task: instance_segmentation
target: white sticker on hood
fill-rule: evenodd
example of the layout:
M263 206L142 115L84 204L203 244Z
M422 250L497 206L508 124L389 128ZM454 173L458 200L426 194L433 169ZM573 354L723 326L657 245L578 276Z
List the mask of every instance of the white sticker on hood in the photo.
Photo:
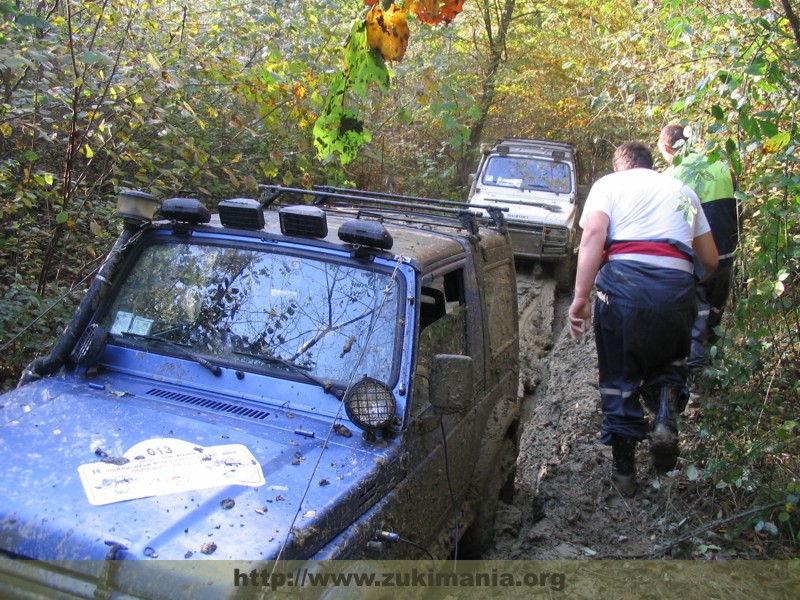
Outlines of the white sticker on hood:
M78 469L89 502L94 506L141 498L229 485L239 485L255 487L263 485L265 481L261 466L245 446L238 444L204 447L182 440L167 438L155 438L138 443L132 447L121 457L105 457L103 461L80 465Z

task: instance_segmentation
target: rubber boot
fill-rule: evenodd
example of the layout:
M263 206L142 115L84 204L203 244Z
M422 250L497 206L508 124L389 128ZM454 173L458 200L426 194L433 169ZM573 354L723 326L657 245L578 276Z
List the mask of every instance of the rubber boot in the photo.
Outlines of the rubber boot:
M638 440L617 434L612 434L612 483L623 497L630 497L634 496L637 490L637 485L635 477L635 449Z
M673 385L663 385L659 391L658 404L658 410L652 426L650 450L652 454L655 468L660 472L667 472L675 468L679 454L677 421L680 410L680 389Z

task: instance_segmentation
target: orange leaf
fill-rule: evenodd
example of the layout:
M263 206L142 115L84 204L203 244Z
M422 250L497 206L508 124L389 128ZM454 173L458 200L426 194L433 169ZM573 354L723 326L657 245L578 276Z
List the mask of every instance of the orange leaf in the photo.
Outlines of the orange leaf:
M416 15L418 19L422 22L433 25L440 23L442 19L439 8L440 0L415 0L411 7L411 12Z
M448 25L463 9L464 0L414 0L410 10L421 21L433 25L443 22Z
M384 13L377 4L371 8L366 17L367 41L371 47L379 49L385 60L396 61L401 61L405 53L410 35L406 19L406 12L393 4Z
M464 0L445 0L442 7L441 12L446 23L451 22L463 9Z

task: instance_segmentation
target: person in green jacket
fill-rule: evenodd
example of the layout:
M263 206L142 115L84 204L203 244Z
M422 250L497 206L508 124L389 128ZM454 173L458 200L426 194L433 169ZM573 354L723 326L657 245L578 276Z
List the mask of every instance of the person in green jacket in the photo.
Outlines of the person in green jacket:
M708 349L720 338L715 330L720 324L730 291L735 253L739 236L739 211L735 193L737 189L737 181L729 165L724 161L710 162L699 154L686 152L689 141L683 125L671 124L662 129L658 141L659 150L669 165L665 172L680 180L694 190L700 198L702 208L711 227L713 237L719 253L719 266L709 279L697 285L697 315L692 334L691 354L686 360L691 371L689 384L692 402L698 402L702 397L702 371L708 364ZM681 156L681 161L675 161L676 154Z

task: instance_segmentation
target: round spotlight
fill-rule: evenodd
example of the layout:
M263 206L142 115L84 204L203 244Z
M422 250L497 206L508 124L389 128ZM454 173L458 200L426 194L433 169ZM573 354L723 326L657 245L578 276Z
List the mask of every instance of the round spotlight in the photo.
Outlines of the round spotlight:
M387 426L395 415L396 403L394 396L389 388L383 382L365 377L350 388L344 399L346 412L350 420L356 425L364 430L373 431L379 430Z

